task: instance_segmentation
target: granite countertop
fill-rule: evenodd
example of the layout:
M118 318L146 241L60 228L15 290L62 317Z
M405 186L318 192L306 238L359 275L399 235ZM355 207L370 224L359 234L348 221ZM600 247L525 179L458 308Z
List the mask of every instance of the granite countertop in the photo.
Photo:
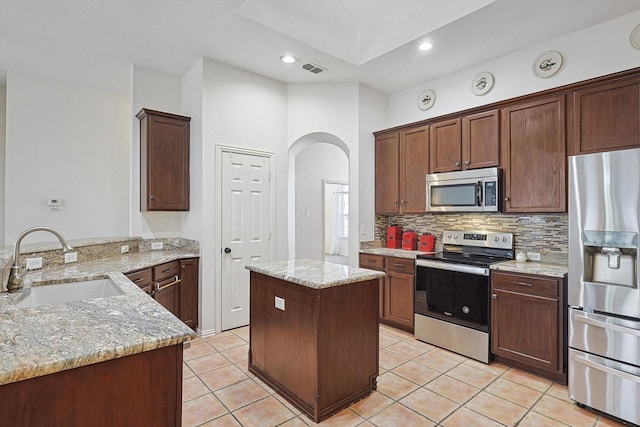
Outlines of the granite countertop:
M282 261L267 263L250 264L245 266L248 270L308 287L316 289L321 289L384 277L385 273L379 271L353 267L313 260L305 259L301 260Z
M537 262L528 261L524 262L518 262L513 260L509 261L496 263L491 265L491 269L495 270L520 273L525 273L539 275L543 275L553 277L562 278L568 274L568 266L563 264L557 264Z
M199 253L192 250L173 250L131 253L118 257L114 257L28 273L25 277L25 290L15 293L0 293L0 385L87 365L181 343L196 336L193 331L129 280L121 273L148 267L182 258L198 257ZM31 287L62 282L106 278L111 279L124 295L29 308L16 308L13 304L24 298Z
M425 252L414 250L395 249L389 248L379 247L381 248L374 248L360 249L360 253L387 256L400 257L405 258L416 259L417 255L422 254L429 254L429 252Z

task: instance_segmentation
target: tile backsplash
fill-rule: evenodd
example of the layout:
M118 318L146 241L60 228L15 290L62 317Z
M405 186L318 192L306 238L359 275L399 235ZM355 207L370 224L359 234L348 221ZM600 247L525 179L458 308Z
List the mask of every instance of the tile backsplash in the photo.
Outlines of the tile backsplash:
M413 230L419 234L430 232L436 236L436 250L442 250L441 240L444 229L509 232L514 233L515 251L536 252L541 253L541 260L548 262L566 263L568 248L568 214L546 215L518 215L496 214L480 214L466 213L464 214L425 214L403 215L376 215L375 224L375 240L386 241L386 228L392 224L397 224L405 230Z

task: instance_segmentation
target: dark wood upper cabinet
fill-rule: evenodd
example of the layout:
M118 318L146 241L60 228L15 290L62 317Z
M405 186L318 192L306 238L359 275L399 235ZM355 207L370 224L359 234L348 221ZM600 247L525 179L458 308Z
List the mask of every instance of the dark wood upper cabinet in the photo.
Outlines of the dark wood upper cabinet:
M398 213L399 191L399 133L396 132L376 137L375 144L375 207L376 213L391 214Z
M400 173L399 192L400 197L398 213L422 213L426 211L426 174L428 173L429 143L429 135L427 125L422 127L414 128L400 132L400 147L399 156L400 160L399 169Z
M190 137L189 126L190 118L173 114L146 109L142 109L136 116L140 121L140 211L189 211L189 149Z
M640 78L633 79L598 85L574 91L573 96L573 125L571 129L572 133L570 138L572 154L580 154L640 147Z
M566 212L566 165L567 161L566 148L566 104L564 95L560 95L513 105L502 109L501 155L504 172L504 212Z
M499 110L490 110L450 120L441 121L431 125L430 158L430 172L434 173L491 167L499 166Z
M499 122L499 111L497 109L466 116L462 118L462 165L463 169L473 169L499 166L499 146L500 137Z
M461 137L461 118L448 120L432 124L430 128L430 173L454 171L462 169L461 156L462 158Z
M376 136L375 145L375 195L376 213L386 214L409 213L422 213L426 211L426 184L425 177L428 172L429 136L427 125Z

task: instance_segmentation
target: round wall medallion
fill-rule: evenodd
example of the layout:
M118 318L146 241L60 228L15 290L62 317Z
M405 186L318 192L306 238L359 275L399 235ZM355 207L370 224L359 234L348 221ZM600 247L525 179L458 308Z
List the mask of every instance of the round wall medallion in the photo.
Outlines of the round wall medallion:
M552 76L558 72L561 67L562 63L562 58L561 54L555 51L547 51L538 56L534 61L532 66L532 70L534 74L538 77L543 78L547 78Z
M480 96L485 94L490 91L493 86L494 82L494 78L492 74L488 72L481 72L475 76L472 80L471 85L471 92L475 95Z
M434 105L436 96L435 92L431 89L427 89L420 93L418 97L417 102L418 107L422 110L428 110Z
M631 33L630 38L630 42L633 47L637 49L640 49L640 25L639 25L635 27Z

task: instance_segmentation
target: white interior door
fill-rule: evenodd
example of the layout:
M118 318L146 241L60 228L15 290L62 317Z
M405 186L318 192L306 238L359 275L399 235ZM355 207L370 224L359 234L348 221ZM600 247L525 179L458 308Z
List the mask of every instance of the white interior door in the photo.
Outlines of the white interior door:
M221 330L227 330L249 324L249 271L244 268L247 263L271 261L270 246L270 226L271 222L270 191L270 158L262 156L228 152L223 152L222 164L221 237L222 258L221 309Z

